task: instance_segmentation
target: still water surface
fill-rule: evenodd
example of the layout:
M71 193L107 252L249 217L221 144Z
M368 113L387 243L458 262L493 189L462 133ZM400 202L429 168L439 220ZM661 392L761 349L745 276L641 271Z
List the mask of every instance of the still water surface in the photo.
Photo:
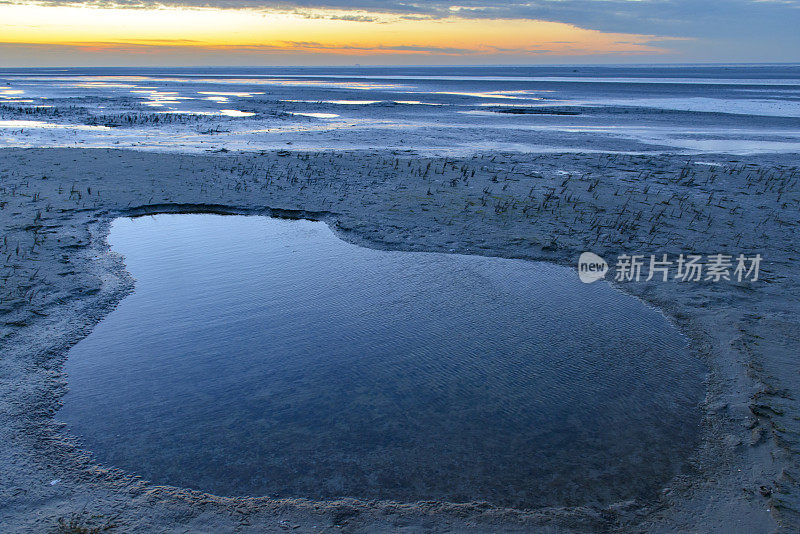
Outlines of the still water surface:
M127 469L157 483L183 486L225 495L268 495L281 497L478 500L511 506L571 505L652 496L677 470L697 440L703 368L688 352L685 338L658 312L602 283L582 285L572 269L534 262L472 256L371 250L341 241L324 223L241 216L162 215L114 221L108 240L136 280L136 290L71 350L66 366L69 389L59 416L101 463Z

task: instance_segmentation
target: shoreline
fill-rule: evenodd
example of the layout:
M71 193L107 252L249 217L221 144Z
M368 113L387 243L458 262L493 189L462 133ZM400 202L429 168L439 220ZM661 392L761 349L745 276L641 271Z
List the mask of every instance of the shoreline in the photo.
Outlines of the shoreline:
M594 530L653 531L700 528L764 532L797 524L798 487L789 481L795 462L790 427L779 418L800 413L790 394L766 380L782 365L791 365L791 336L795 336L798 284L784 270L796 253L791 242L777 240L799 223L780 205L800 199L797 167L781 170L791 185L779 193L768 179L760 198L736 202L730 220L757 228L758 216L779 210L772 226L739 238L741 252L761 251L769 261L764 284L753 289L736 285L614 284L664 313L691 341L690 349L710 367L701 445L656 503L622 503L608 507L551 508L531 511L502 509L485 504L359 502L353 498L319 504L304 499L224 498L176 488L152 486L131 475L94 465L52 418L67 384L60 370L68 348L89 332L134 286L120 258L110 252L104 238L113 217L201 207L244 214L302 215L327 222L342 239L373 248L465 253L538 260L573 266L580 252L590 249L605 257L619 253L724 252L721 243L731 240L730 221L712 222L728 205L718 208L697 195L675 196L705 186L713 192L715 166L691 165L694 184L682 184L687 156L608 156L504 154L469 158L415 158L386 152L332 153L233 153L205 156L98 149L1 149L0 160L5 202L0 217L10 242L22 243L21 255L5 241L2 328L4 351L0 403L0 459L12 468L0 488L6 510L0 510L0 520L14 531L43 531L71 512L114 518L125 531L145 531L154 525L214 530L277 530L297 525L301 530L393 531L400 525L435 531ZM611 225L618 213L633 216L639 204L654 206L659 199L676 214L662 218L663 230L649 226L617 232ZM747 195L754 170L726 157L704 155L695 159L722 163L731 178L731 194ZM689 209L707 213L713 237L682 220ZM769 310L767 323L747 312L750 305ZM611 221L592 243L592 223ZM793 164L793 156L765 158L774 169L777 161ZM565 163L579 169L568 177L557 173ZM619 196L624 183L633 208ZM765 211L756 203L778 200Z

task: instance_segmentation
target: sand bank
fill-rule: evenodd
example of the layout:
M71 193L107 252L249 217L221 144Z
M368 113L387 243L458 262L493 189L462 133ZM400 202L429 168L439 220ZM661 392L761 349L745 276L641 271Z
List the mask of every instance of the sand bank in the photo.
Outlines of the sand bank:
M0 522L5 530L42 532L74 517L85 524L117 524L120 531L277 531L296 528L300 531L526 531L619 529L627 531L701 530L767 532L779 525L791 531L798 526L799 378L797 371L798 321L797 238L800 173L793 156L755 158L609 155L490 155L467 158L421 158L404 153L374 152L299 153L279 152L198 156L106 150L52 149L4 149L0 151L0 253L4 259L0 274L0 466ZM325 220L346 240L375 248L452 252L533 259L575 265L579 254L587 249L609 259L621 254L760 253L764 258L759 283L625 283L620 288L662 309L690 337L694 354L708 364L703 442L656 502L625 502L602 508L592 506L522 511L475 503L316 502L302 499L226 498L146 483L133 475L96 465L52 419L67 385L61 369L67 351L134 287L119 257L110 253L104 239L110 221L115 216L178 211L267 214Z

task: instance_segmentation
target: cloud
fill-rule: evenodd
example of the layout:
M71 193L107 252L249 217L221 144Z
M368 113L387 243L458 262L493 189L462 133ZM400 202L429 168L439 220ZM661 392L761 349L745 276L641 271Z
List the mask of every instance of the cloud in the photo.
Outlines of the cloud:
M249 47L247 49L257 51L275 50L310 51L327 51L343 53L351 52L374 53L418 53L448 55L454 54L459 55L479 53L475 50L467 48L427 46L407 45L382 46L332 45L318 42L300 41L281 41L279 45L269 46L261 45ZM241 51L246 48L240 46L232 47Z
M141 7L170 6L262 9L298 13L308 17L321 17L348 21L379 22L377 15L395 15L410 19L447 17L501 19L533 19L567 23L601 31L660 35L677 37L742 38L757 36L766 39L786 39L797 44L800 24L800 0L499 0L492 2L488 0L426 1L388 0L41 0L37 2L49 5L68 5L83 4L106 7ZM14 3L26 0L0 0L0 3ZM325 14L316 10L333 10L337 12Z
M355 22L366 22L379 23L383 22L379 16L355 13L351 14L345 13L341 13L319 12L316 11L301 13L305 18L313 19L337 20Z
M92 5L100 7L146 7L169 6L261 10L273 12L290 13L311 19L324 19L369 24L377 24L391 20L469 19L542 20L569 24L582 28L607 32L653 36L653 43L658 39L687 39L669 47L679 51L675 58L686 61L726 60L759 61L800 61L800 0L495 0L451 0L156 0L0 0L0 6L4 3L37 3L47 5Z

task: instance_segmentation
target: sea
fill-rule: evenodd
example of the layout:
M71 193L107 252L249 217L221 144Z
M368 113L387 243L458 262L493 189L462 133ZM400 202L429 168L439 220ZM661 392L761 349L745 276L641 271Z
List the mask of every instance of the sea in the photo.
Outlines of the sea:
M425 154L466 154L491 151L536 153L569 152L768 154L800 152L800 65L772 64L736 65L381 67L54 68L0 69L0 147L107 147L162 151L207 152L275 150L353 150L376 149Z

